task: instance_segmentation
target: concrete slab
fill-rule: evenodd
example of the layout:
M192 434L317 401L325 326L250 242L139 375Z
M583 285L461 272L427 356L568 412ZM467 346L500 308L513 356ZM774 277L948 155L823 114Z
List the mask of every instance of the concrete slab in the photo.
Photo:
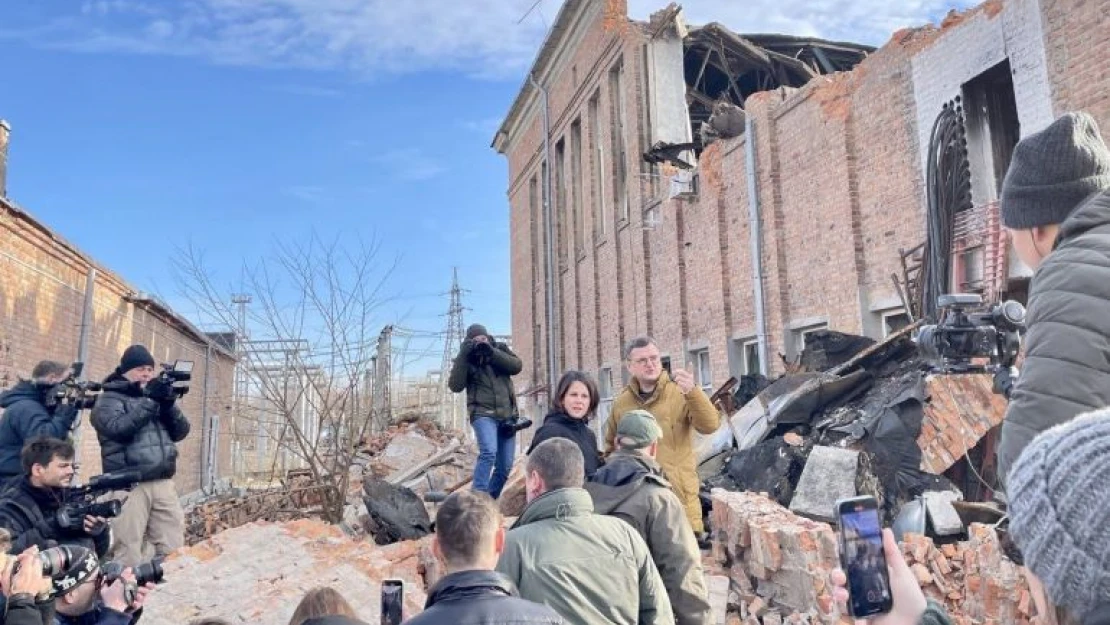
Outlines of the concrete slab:
M831 523L835 521L834 512L835 502L839 499L856 496L856 479L860 452L830 447L817 446L813 449L808 458L789 507L792 512L815 519Z
M711 625L726 625L727 619L727 613L730 585L730 581L727 576L719 575L708 575L706 578L709 594L709 601L711 609L709 623Z
M933 527L934 533L938 536L949 536L963 533L964 525L958 512L952 503L961 500L961 496L957 493L949 491L929 491L924 494L923 498L926 511Z

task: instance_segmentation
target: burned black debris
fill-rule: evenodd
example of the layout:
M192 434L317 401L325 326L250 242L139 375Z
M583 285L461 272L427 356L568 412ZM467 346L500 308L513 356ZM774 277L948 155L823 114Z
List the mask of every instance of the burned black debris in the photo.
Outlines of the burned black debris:
M718 473L706 476L704 487L761 492L801 515L825 521L832 508L828 498L854 494L871 494L879 500L888 524L905 508L902 521L942 538L961 536L965 526L957 510L965 495L949 476L962 480L964 465L970 463L969 451L988 436L1001 419L1005 402L992 394L989 374L933 374L911 337L916 326L910 326L877 343L865 338L834 332L814 333L793 371L764 386L758 378L731 385L734 399L746 399L757 387L764 387L729 415L729 423L737 446L714 465ZM992 495L989 488L967 492L981 499ZM984 467L970 466L978 474Z

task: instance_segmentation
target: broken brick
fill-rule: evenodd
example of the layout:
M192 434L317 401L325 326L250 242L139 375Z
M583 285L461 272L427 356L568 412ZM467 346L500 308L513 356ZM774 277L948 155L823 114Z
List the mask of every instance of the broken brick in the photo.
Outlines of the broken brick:
M923 586L933 583L933 576L926 567L919 563L912 565L911 569L918 583Z

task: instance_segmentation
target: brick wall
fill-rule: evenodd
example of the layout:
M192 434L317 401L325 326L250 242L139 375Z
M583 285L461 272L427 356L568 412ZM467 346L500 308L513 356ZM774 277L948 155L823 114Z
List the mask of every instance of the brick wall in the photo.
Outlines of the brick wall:
M1110 99L1106 98L1107 84L1110 80L1110 60L1105 53L1110 37L1106 21L1110 11L1110 0L1040 0L1048 70L1051 84L1054 113L1059 114L1074 110L1086 110L1096 117L1105 137L1110 137Z
M68 362L77 358L87 272L92 261L25 213L0 200L0 387L6 388L27 377L38 360L49 359ZM174 321L123 300L133 289L114 274L97 266L87 359L84 371L86 379L101 380L117 366L121 352L132 343L144 343L159 362L171 362L175 359L194 360L192 391L182 400L182 407L193 428L188 438L177 446L180 452L175 482L181 495L201 488L205 440L209 429L202 416L217 417L219 436L215 475L219 477L230 475L230 441L228 421L234 361L215 350L208 352L204 344ZM78 455L82 480L101 472L99 444L85 412L82 417ZM208 375L207 410L203 409L205 375Z
M890 275L901 270L898 252L923 242L926 212L924 163L929 134L941 104L959 95L963 84L1008 58L1023 135L1050 122L1053 109L1089 108L1110 128L1110 108L1097 96L1110 82L1105 66L1085 52L1109 36L1096 26L1109 1L1044 2L1043 13L1035 0L992 0L939 26L902 31L852 72L819 78L800 89L779 89L750 97L746 107L755 124L756 179L761 215L768 354L773 373L783 371L779 353L791 354L797 328L823 322L833 329L882 337L881 314L900 305ZM588 98L599 93L600 136L593 137L586 117L583 124L591 156L584 164L583 218L594 225L597 210L604 210L606 228L580 256L568 251L572 261L557 283L563 323L559 336L561 368L577 367L596 374L601 367L612 366L615 386L620 384L620 344L638 334L651 333L676 367L686 365L691 349L709 348L712 383L717 386L738 370L739 349L730 349L730 341L756 335L745 136L718 142L701 155L699 196L692 200L667 200L661 171L642 166L644 106L643 29L634 22L618 29L601 3L591 3L594 9L564 41L566 51L549 74L553 142L568 136L571 122L588 111ZM543 249L531 250L529 227L513 225L514 333L525 356L525 367L543 366L544 340L532 350L534 329L544 327L543 285L530 282L533 274L543 277ZM528 177L540 175L542 134L541 109L533 105L522 131L509 142L510 200L515 217L527 215ZM621 220L614 207L612 103L609 72L620 57L623 61L630 220ZM594 141L602 147L602 195L595 194Z

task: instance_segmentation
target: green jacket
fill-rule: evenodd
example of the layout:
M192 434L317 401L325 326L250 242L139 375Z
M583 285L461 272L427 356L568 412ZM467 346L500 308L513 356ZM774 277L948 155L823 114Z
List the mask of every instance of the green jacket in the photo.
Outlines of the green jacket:
M630 524L645 540L670 599L678 625L707 625L710 621L710 608L699 547L686 517L684 506L665 479L662 469L654 460L629 451L617 450L610 455L608 462L585 487L593 499L595 512L616 517Z
M1012 466L1028 443L1040 433L1086 412L1110 405L1110 239L1110 190L1087 201L1061 224L1055 247L1037 270L1030 284L1023 363L1012 393L1003 424L997 453L999 474L1005 481Z
M448 386L454 394L466 390L468 410L471 421L477 415L490 416L500 420L505 420L517 415L517 406L515 393L511 377L522 371L522 361L504 343L494 343L488 356L480 357L474 354L471 343L465 341L454 361L448 381Z
M530 503L506 537L505 547L496 569L511 579L525 599L548 605L569 622L578 625L673 625L675 621L665 588L644 541L629 525L617 519L595 514L589 494L582 488L564 488L545 493Z

